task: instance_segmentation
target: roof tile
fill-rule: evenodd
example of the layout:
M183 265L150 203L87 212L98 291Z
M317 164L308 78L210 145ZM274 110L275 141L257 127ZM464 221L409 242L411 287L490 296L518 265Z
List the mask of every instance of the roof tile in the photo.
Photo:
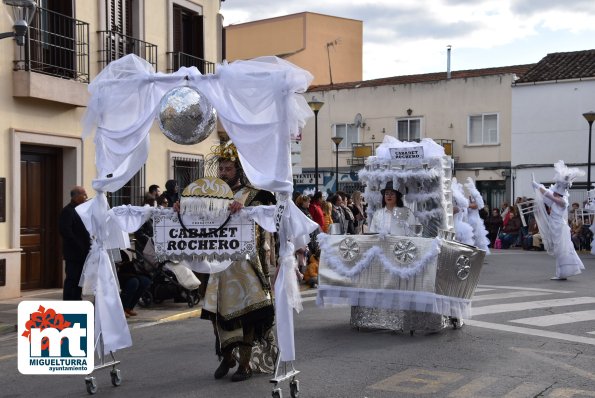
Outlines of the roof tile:
M364 87L374 87L390 85L421 83L435 82L447 79L446 72L438 72L426 74L409 75L389 77L369 80L322 85L311 86L308 90L309 92L348 89ZM451 71L451 79L456 79L506 74L514 73L521 76L537 64L527 64L525 65L519 65L478 69L455 71Z
M526 83L548 81L554 81L595 77L595 50L585 50L583 51L550 53L541 60L518 80L517 83Z

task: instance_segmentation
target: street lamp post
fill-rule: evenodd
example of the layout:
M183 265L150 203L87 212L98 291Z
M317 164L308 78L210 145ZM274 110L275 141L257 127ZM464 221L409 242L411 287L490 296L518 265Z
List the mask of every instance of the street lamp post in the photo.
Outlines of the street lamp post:
M588 153L588 169L587 186L587 190L591 190L591 149L592 131L592 127L593 123L595 120L595 113L594 111L590 111L583 114L584 117L587 121L589 125L589 130Z
M331 138L334 143L335 143L336 157L336 166L335 170L336 180L336 191L340 190L339 189L339 183L338 154L339 153L338 148L343 139L343 137L336 136Z
M25 44L25 38L29 25L30 24L36 9L36 4L34 0L1 0L6 7L10 7L12 11L12 15L8 14L13 24L13 31L10 32L0 33L0 39L15 37L17 45L22 46Z
M315 146L314 150L315 160L315 192L318 192L319 189L318 184L318 113L321 108L325 103L317 100L316 97L312 97L312 100L308 102L308 104L314 113L315 117Z

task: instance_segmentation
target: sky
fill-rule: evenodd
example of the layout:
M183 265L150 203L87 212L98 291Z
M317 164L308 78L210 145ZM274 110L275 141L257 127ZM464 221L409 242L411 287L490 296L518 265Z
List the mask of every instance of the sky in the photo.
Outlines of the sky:
M394 76L446 71L447 63L447 45L451 46L451 70L461 70L535 63L549 53L595 49L595 0L358 0L226 0L220 4L225 26L308 11L363 21L363 80Z

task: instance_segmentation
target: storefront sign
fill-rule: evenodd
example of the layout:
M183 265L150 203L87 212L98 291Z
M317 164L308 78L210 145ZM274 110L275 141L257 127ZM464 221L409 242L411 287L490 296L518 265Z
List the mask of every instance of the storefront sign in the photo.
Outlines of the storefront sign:
M220 261L230 259L235 260L246 256L255 254L255 222L241 213L232 216L229 222L223 227L219 229L224 220L209 220L195 216L183 215L182 220L186 228L182 227L178 218L178 213L172 212L163 212L153 216L155 251L159 260L198 260L215 258Z
M308 185L313 184L315 183L315 179L316 173L305 173L301 174L297 174L293 176L294 184L297 185ZM319 182L323 182L323 173L318 172L318 178Z

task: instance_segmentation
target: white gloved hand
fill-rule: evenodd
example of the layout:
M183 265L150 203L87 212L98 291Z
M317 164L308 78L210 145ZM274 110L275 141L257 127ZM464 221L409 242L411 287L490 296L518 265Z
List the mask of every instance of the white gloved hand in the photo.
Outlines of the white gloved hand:
M535 176L533 172L532 174L532 187L535 189L539 189L541 185L542 184L538 184L535 180Z

